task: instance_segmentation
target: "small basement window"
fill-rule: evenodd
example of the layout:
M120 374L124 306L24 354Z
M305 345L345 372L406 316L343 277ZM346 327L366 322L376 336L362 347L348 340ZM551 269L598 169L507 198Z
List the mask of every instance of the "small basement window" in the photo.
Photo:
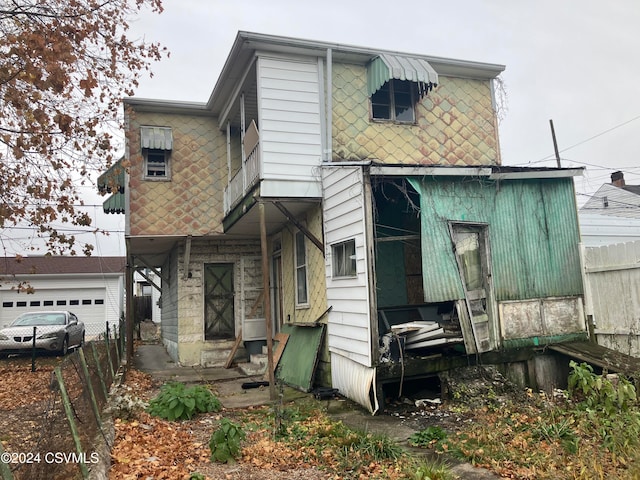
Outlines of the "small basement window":
M355 240L353 239L347 241L332 245L332 275L334 278L349 277L356 277L356 271Z

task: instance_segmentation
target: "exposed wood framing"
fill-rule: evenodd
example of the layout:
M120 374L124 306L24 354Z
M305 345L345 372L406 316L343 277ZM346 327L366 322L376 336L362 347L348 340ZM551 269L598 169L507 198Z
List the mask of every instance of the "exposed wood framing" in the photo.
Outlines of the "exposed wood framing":
M156 284L145 272L146 268L145 269L141 268L136 268L136 272L140 275L152 285L158 292L162 293L162 291L161 287Z
M139 262L147 268L152 271L159 277L164 281L168 283L170 281L169 280L168 276L162 274L162 272L154 267L153 267L148 264L140 257L135 257L137 263L138 262ZM137 266L136 269L138 268Z
M286 207L279 202L273 201L272 203L284 214L287 219L291 222L322 252L323 256L325 256L324 246L323 242L316 237L310 230L299 221L295 217Z

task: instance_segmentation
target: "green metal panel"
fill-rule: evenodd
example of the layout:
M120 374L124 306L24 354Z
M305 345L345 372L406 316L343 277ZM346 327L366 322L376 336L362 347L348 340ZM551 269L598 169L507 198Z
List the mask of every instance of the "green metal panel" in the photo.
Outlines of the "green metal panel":
M315 326L301 326L285 325L281 328L281 332L289 334L289 338L278 364L276 375L278 379L291 386L299 389L305 392L312 390L315 371L317 364L325 326L322 324Z
M115 214L125 213L125 197L123 193L115 193L106 199L103 203L103 209L104 213L111 213Z
M463 299L463 292L451 244L448 227L449 222L474 222L488 225L491 256L490 260L495 298L500 301L583 294L578 243L579 235L572 178L494 181L490 179L438 177L411 180L412 184L421 195L422 244L425 300L430 302Z

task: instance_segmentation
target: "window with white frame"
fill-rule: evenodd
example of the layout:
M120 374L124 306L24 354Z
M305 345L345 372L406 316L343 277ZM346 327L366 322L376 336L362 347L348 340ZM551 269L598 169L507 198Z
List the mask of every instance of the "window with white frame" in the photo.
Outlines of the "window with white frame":
M300 231L296 232L294 240L295 244L295 256L296 278L296 306L303 306L308 305L308 277L306 243L304 234Z
M334 278L347 277L352 277L356 276L356 266L355 243L355 239L351 239L343 242L332 245L332 275Z
M169 179L170 175L169 163L170 151L157 149L145 149L143 153L145 162L145 179L151 179L164 180Z
M414 83L404 80L400 80L392 79L383 84L376 92L371 95L372 117L375 120L386 120L404 123L415 123L415 110L416 96Z

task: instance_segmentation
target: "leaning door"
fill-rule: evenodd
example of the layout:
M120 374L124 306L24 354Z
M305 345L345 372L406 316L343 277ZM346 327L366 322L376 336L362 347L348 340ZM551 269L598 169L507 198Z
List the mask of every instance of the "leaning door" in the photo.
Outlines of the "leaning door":
M490 266L487 233L487 225L451 224L451 234L457 263L465 295L464 306L461 317L470 321L471 330L474 340L474 345L476 352L485 352L491 350L492 346L491 335L491 309Z
M205 340L235 338L234 292L233 273L233 264L206 264L204 269L205 275L205 280L204 284L205 292Z

